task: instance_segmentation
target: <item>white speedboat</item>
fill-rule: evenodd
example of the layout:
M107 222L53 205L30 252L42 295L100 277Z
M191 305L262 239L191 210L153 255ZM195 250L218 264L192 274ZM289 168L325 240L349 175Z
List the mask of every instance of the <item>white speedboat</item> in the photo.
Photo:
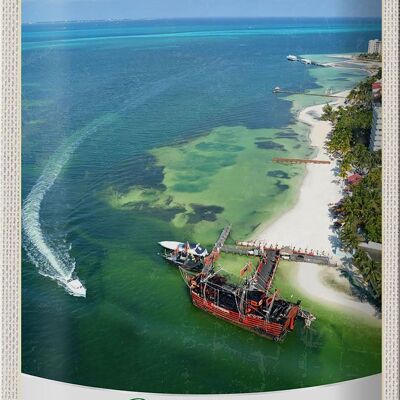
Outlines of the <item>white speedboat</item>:
M287 58L287 60L292 61L298 61L298 57L293 55L288 55Z
M180 248L183 244L183 243L176 241L161 241L163 242L159 242L159 245L168 250L174 251L175 250Z
M79 297L86 297L86 289L78 278L72 278L65 282L65 286L68 291L69 292L73 295Z

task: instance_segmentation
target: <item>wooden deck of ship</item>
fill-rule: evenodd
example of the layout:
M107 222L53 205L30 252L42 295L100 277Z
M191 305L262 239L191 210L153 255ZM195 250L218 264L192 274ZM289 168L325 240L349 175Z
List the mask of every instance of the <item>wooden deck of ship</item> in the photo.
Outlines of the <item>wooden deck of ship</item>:
M265 256L258 266L256 272L253 277L251 284L252 289L264 291L265 290L269 290L277 267L279 262L280 257L275 250L269 250L265 252Z

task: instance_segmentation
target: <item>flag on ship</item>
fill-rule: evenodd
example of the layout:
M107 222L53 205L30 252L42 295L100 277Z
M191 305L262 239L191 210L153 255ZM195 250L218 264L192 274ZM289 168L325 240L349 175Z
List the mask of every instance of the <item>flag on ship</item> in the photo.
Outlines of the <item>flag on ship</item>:
M242 276L247 272L248 272L250 268L252 265L251 261L249 261L240 271L240 276Z

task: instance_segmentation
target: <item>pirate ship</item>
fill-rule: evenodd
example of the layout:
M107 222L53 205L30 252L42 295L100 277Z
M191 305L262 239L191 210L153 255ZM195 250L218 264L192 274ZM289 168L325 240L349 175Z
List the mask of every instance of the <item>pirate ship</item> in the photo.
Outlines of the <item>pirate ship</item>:
M163 257L178 267L184 280L188 286L193 305L217 317L275 341L282 341L288 333L295 328L297 320L302 319L306 326L310 326L315 317L310 313L302 308L300 299L294 303L286 300L281 297L278 289L272 289L273 280L281 258L281 250L276 248L250 248L242 246L223 246L229 234L231 226L225 228L210 254L198 244L179 242L159 242L164 249ZM251 257L239 272L240 279L233 281L218 261L223 251Z

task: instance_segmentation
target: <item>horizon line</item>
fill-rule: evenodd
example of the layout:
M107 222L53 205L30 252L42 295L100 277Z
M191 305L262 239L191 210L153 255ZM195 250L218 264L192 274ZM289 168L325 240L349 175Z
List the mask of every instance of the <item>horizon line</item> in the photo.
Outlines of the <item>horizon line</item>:
M118 18L96 19L79 19L57 20L29 21L22 21L21 25L27 24L32 25L32 24L61 23L74 23L97 22L134 22L157 21L173 21L196 20L215 20L219 19L232 20L261 19L322 19L320 18L329 19L369 19L382 20L382 16L329 16L331 17L323 16L295 16L297 17L289 16L249 16L245 17L235 16L214 16L210 17L170 17L148 18L140 18L136 19L132 18Z

